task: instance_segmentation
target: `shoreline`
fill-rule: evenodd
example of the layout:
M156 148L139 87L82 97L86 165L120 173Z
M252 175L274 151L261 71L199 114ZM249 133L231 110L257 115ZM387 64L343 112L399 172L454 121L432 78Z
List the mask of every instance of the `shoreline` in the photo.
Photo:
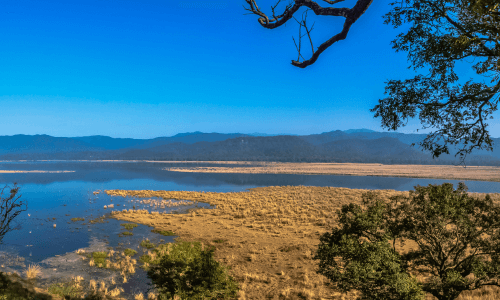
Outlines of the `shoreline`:
M74 171L52 171L34 170L0 170L0 174L7 173L67 173L76 172Z
M90 162L113 163L153 163L176 164L202 164L225 165L235 165L233 166L224 166L202 167L196 166L166 167L162 170L173 172L192 173L259 174L286 174L311 175L367 176L390 177L460 180L464 180L494 182L500 182L500 167L490 166L466 166L468 167L449 165L403 165L397 164L391 165L375 163L305 163L283 162L243 161L162 161L140 160L35 160L31 161L25 160L19 160L17 161L0 161L0 163L5 162ZM73 171L50 171L28 170L0 170L0 174L5 173L58 173L75 172Z
M435 165L386 165L380 164L328 163L275 163L260 166L238 167L176 167L164 168L165 171L190 173L229 173L252 174L289 174L312 175L328 175L361 176L396 177L415 178L438 179L483 181L500 182L500 167L482 166L470 166L466 168L459 166Z

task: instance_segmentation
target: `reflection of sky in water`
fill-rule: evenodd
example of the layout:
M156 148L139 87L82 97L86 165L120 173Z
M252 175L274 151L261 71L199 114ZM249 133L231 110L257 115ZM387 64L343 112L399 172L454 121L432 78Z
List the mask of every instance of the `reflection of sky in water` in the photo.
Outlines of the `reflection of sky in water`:
M6 251L26 258L25 264L38 263L47 258L88 247L90 240L96 238L107 243L109 247L117 248L118 243L124 243L124 247L134 248L145 236L155 240L173 241L173 237L165 237L151 232L152 228L142 225L133 229L134 236L117 237L124 229L120 224L125 222L112 219L105 219L106 223L81 225L91 219L95 219L116 210L131 209L135 203L137 209L144 209L158 211L185 210L196 206L176 207L162 209L132 201L130 197L124 198L120 196L111 197L103 193L93 196L92 191L111 189L144 190L175 190L220 192L243 191L248 188L263 186L295 186L299 185L312 186L327 186L363 189L375 189L414 190L415 185L441 184L445 182L453 183L454 188L458 187L458 180L400 178L394 177L319 175L263 174L214 174L167 172L160 169L174 164L144 163L57 163L51 162L31 163L10 163L0 162L0 170L74 170L74 173L30 173L0 174L0 187L18 181L20 188L21 200L27 202L28 210L21 213L11 224L11 228L17 228L4 236L0 251ZM464 181L470 192L479 192L500 193L500 183L494 182ZM70 218L83 217L85 221L72 222ZM209 204L198 203L199 207L209 208ZM114 208L104 209L104 205L114 204ZM145 272L138 272L137 276L145 276ZM211 166L208 164L198 164L198 166ZM216 165L229 167L232 165ZM197 164L183 164L193 166ZM12 267L17 270L24 269Z

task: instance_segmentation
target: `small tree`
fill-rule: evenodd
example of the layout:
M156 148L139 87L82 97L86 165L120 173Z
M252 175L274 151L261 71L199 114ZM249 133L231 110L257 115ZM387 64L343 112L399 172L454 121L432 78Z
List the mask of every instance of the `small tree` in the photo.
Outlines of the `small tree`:
M363 299L425 299L425 293L429 293L441 300L456 299L462 291L473 290L489 285L499 286L500 262L500 207L493 203L489 195L482 199L477 199L466 195L467 187L460 181L458 189L454 191L451 183L415 187L416 192L410 190L410 198L399 196L391 197L389 201L379 199L372 191L363 194L363 207L356 204L343 205L342 209L337 212L340 226L321 236L317 251L313 259L320 260L318 273L328 277L340 291L345 292L355 289L361 291Z
M231 276L227 275L227 269L214 260L213 255L214 249L202 250L198 241L192 244L188 242L183 242L173 245L173 248L159 260L157 264L153 262L147 273L148 276L159 291L161 299L170 299L177 295L182 299L230 299L235 298L238 290L238 285Z
M25 202L15 203L22 195L17 195L20 187L17 187L17 183L14 183L14 187L10 189L10 196L7 198L3 198L4 190L9 187L7 185L1 190L0 195L0 201L1 205L0 210L0 244L2 244L3 236L8 232L12 230L10 227L10 222L18 215L23 211L27 210L27 205ZM23 204L26 205L26 210L20 210L12 212L15 208L22 206Z

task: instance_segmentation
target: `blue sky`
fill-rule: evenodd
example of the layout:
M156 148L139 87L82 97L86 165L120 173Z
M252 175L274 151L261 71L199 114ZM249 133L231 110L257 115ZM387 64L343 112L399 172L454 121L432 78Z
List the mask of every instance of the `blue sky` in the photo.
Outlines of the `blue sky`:
M390 10L390 1L375 1L367 11L352 27L347 38L326 50L313 65L303 69L292 66L290 61L298 58L292 36L298 41L299 25L292 19L284 26L271 30L264 28L257 22L258 17L243 9L248 6L244 0L157 1L101 0L44 1L4 0L0 12L0 104L0 135L29 134L45 134L61 137L104 135L114 137L151 138L195 131L229 133L280 133L309 134L356 128L366 128L382 132L380 117L375 119L370 111L384 95L385 82L390 79L403 79L413 77L415 72L407 69L406 53L396 53L390 43L402 29L383 24L382 16ZM344 18L318 15L309 10L307 21L309 28L315 22L311 35L315 49L341 29ZM414 133L422 127L417 117L397 132ZM257 0L260 9L269 15L277 0ZM500 127L495 119L489 121L491 137L500 137ZM307 36L302 39L303 56L307 58L312 54ZM352 7L356 1L346 0L335 7ZM281 14L288 1L282 1L276 9ZM299 20L306 9L302 8L294 17ZM327 2L317 1L321 6L327 6ZM418 133L432 132L429 128Z

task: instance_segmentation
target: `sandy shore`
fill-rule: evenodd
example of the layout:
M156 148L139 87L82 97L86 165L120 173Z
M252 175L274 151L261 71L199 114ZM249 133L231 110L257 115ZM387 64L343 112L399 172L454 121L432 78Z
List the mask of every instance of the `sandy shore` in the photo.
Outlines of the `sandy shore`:
M487 181L500 182L500 167L480 166L467 166L465 169L463 166L443 165L394 165L372 164L340 163L275 163L259 162L259 166L245 161L246 166L224 167L176 167L166 168L163 170L179 172L220 173L241 173L264 174L293 174L316 175L341 175L364 176L400 177L417 178L426 178L445 179Z
M0 170L0 173L63 173L76 172L74 171L52 171L34 170Z

